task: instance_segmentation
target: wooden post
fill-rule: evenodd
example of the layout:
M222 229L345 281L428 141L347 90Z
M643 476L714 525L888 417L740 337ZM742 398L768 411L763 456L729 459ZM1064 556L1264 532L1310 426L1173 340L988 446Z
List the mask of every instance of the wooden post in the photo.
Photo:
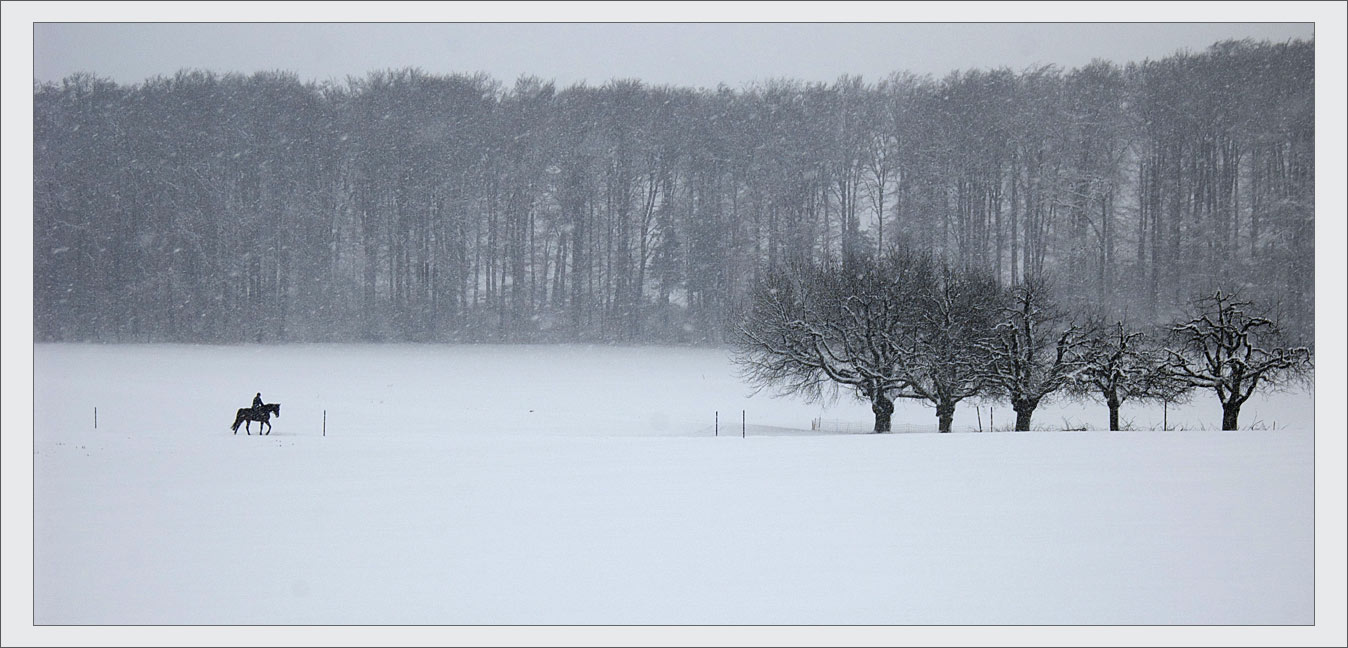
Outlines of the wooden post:
M976 406L976 414L978 418L979 432L982 433L983 429L981 423L981 408Z
M324 438L326 435L326 411L324 408L323 413L323 425L322 429Z
M95 405L94 410L94 429L97 429L97 409Z
M714 411L714 436L719 436L719 411Z
M747 438L746 425L746 417L745 410L742 410L742 438Z

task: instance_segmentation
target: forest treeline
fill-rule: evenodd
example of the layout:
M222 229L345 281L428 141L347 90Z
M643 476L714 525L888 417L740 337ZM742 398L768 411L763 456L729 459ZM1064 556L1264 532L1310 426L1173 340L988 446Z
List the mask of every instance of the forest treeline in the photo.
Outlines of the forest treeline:
M1231 41L1198 52L1121 65L1098 61L1077 69L971 70L936 78L900 73L872 82L848 76L829 84L783 80L712 90L652 86L633 79L567 87L527 76L507 85L483 75L434 75L411 69L374 72L342 83L307 83L286 72L239 75L190 70L128 86L81 74L34 88L34 315L36 340L208 342L353 341L572 341L721 343L762 276L778 270L879 253L901 242L1010 286L1052 276L1060 299L1144 321L1169 319L1195 293L1217 287L1280 305L1288 328L1309 336L1314 312L1314 49L1312 43Z

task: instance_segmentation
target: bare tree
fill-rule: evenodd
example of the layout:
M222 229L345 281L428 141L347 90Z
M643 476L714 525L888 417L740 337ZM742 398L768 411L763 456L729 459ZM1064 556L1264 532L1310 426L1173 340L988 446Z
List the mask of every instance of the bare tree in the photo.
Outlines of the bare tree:
M801 268L771 274L758 286L749 311L738 328L736 361L748 381L759 389L773 388L780 394L798 394L818 400L842 387L852 388L857 397L870 402L875 416L875 432L890 432L894 398L913 397L901 367L901 354L910 346L901 339L913 314L913 294L931 282L931 267L925 256L896 252L876 260L861 256L839 264Z
M1153 340L1146 332L1131 327L1122 320L1112 324L1094 323L1089 326L1085 343L1082 369L1070 389L1078 395L1100 397L1109 409L1109 430L1119 430L1119 411L1122 403L1132 400L1163 400L1172 401L1179 395L1174 387L1184 387L1167 380L1163 371L1164 357L1152 344Z
M1276 317L1250 312L1254 304L1218 290L1212 294L1192 301L1194 318L1173 325L1171 332L1173 345L1167 349L1166 373L1175 380L1195 387L1212 389L1217 395L1223 407L1222 430L1237 430L1240 408L1260 385L1273 387L1309 378L1312 367L1310 349L1290 342Z
M959 401L985 393L990 388L986 370L992 359L990 350L1001 305L1002 292L989 275L961 271L946 263L933 282L920 293L915 317L907 326L911 331L899 338L909 345L901 356L901 374L909 392L935 405L940 433L950 432L955 408Z
M1051 301L1047 284L1031 279L1012 290L1009 307L1005 308L1003 321L997 326L996 335L987 348L991 356L987 378L993 386L1008 397L1017 416L1015 430L1029 431L1033 412L1044 398L1071 384L1084 367L1084 331Z

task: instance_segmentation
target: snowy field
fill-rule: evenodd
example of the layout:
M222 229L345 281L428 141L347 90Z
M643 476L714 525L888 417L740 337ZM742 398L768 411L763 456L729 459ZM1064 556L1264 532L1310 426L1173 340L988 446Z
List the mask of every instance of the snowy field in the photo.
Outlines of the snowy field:
M37 345L34 352L34 620L38 625L478 624L1297 625L1314 623L1314 454L1312 397L1306 392L1255 396L1242 413L1242 431L1220 433L1217 400L1206 392L1168 413L1170 431L1161 431L1161 408L1123 407L1135 431L1060 431L1065 426L1101 428L1108 418L1102 404L1048 403L1034 422L1059 431L977 433L989 410L959 409L955 434L936 435L933 409L901 402L893 435L810 431L812 419L870 424L868 406L846 399L828 407L748 392L723 350L565 346L141 346ZM283 408L269 437L230 433L232 415L258 392ZM993 405L998 429L1014 420L1008 407Z

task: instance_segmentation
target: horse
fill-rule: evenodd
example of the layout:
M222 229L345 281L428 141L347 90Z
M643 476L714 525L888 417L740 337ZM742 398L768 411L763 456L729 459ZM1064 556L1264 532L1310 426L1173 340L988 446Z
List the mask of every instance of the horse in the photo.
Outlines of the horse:
M266 434L270 434L271 426L269 420L270 414L275 414L279 419L280 413L280 403L267 403L258 408L241 408L237 411L236 418L232 426L233 433L237 435L237 428L241 422L245 425L246 434L252 435L249 429L250 421L256 421L267 426ZM260 426L259 435L263 434Z

